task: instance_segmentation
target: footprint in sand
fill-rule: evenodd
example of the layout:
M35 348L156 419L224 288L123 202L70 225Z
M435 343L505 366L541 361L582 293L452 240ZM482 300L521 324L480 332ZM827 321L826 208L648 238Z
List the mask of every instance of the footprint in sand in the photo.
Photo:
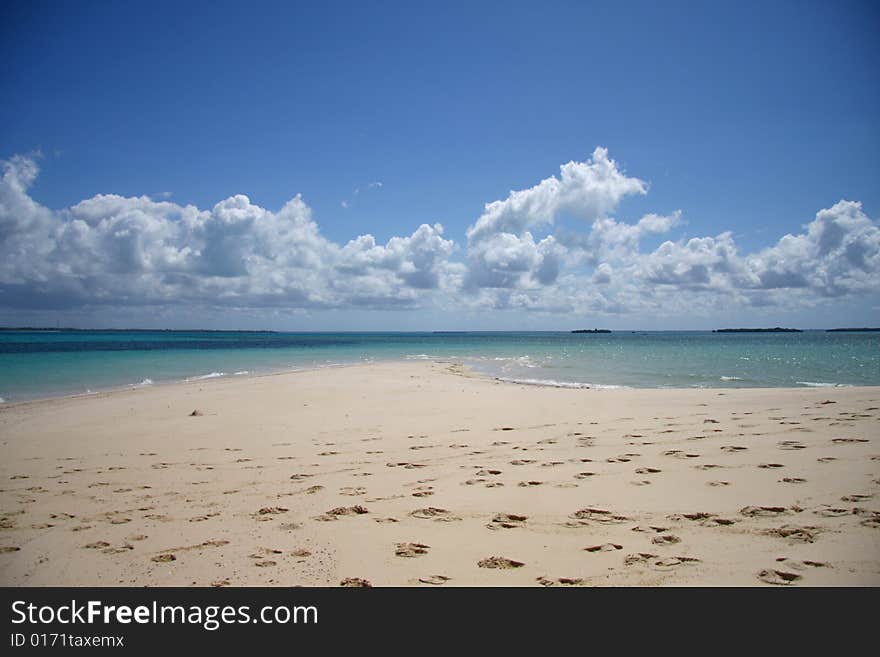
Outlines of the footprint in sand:
M605 524L616 524L630 520L625 516L615 514L608 510L590 507L586 507L575 512L569 517L580 520L589 520L599 522Z
M765 535L783 538L795 543L813 543L819 530L817 527L809 526L784 525L780 527L767 530L763 532Z
M677 544L682 540L677 536L670 534L665 534L663 535L656 536L652 539L652 543L658 545L666 545Z
M862 443L866 443L870 441L868 439L852 438L835 438L830 442L837 444Z
M415 518L426 519L444 522L455 521L461 520L461 518L452 514L452 513L445 509L436 507L428 507L412 511L409 515Z
M678 521L683 519L698 522L702 525L707 526L729 526L735 524L736 520L716 516L715 514L704 512L694 512L696 513L674 514L668 516L669 519Z
M647 553L638 553L634 554L625 555L624 562L625 567L639 564L647 564L652 559L657 558L658 555Z
M590 477L595 476L596 473L592 472L581 472L574 475L575 480L576 479L585 479Z
M730 482L721 480L714 480L712 481L707 482L708 487L709 486L716 487L721 487L730 485Z
M362 487L344 487L340 489L340 494L348 496L360 496L366 494L367 489Z
M672 570L684 565L691 565L702 562L699 558L687 556L679 556L675 557L669 557L655 561L653 565L656 569L663 570Z
M329 510L322 515L315 518L316 520L325 521L332 521L345 516L350 516L361 515L369 513L369 510L365 507L361 505L355 505L350 507L337 507Z
M263 516L280 514L285 513L290 510L284 507L264 507L259 509L255 515L259 516Z
M167 553L169 554L162 554L152 557L151 561L162 563L171 562L176 560L176 556L173 554Z
M395 556L410 558L420 556L428 553L430 546L419 543L396 543Z
M810 568L820 568L831 567L830 564L823 562L808 560L793 560L786 557L780 557L775 560L779 563L783 563L787 566L800 571L804 571Z
M565 578L565 577L554 580L542 576L535 579L536 581L543 586L548 587L557 585L566 586L578 586L583 584L584 580L581 578Z
M668 450L664 452L663 451L663 455L677 458L697 458L701 455L694 453L687 453L680 450Z
M814 514L824 517L838 517L848 515L852 512L846 508L834 507L825 507L814 510Z
M797 441L783 441L778 443L778 448L784 450L799 450L804 449L807 447L801 443Z
M758 572L757 577L759 580L765 583L775 585L789 585L803 578L802 576L794 573L773 569L766 569Z
M529 480L531 481L522 481L518 483L519 488L520 487L530 487L539 486L543 484L545 482L539 481Z
M503 529L507 529L523 527L528 516L504 513L499 513L494 516L491 522L486 525L487 528L492 530Z
M340 581L340 587L347 587L368 588L372 587L371 581L361 578L346 578Z
M662 470L657 468L649 467L641 467L634 470L638 474L653 474L662 472Z
M872 512L869 517L860 521L859 525L869 528L876 529L880 528L880 512Z
M784 464L774 463L761 463L756 467L763 469L772 469L781 468L785 467Z
M433 575L431 576L419 578L419 582L432 585L443 585L445 582L450 581L451 578L443 575Z
M604 543L601 544L590 546L583 548L583 550L591 553L602 552L609 552L618 550L622 549L623 545L612 543Z
M725 452L734 453L742 451L745 451L749 448L742 446L726 445L728 446L722 446L720 449Z
M789 509L785 507L773 506L746 506L739 510L741 514L748 517L772 517L789 513Z
M647 533L660 533L668 531L668 528L660 526L643 526L639 525L639 526L634 527L630 530L633 531Z
M429 486L418 486L412 494L412 496L420 498L430 496L434 494L433 487Z
M787 477L780 480L780 482L793 484L797 484L804 483L807 481L805 478L795 477Z
M479 560L477 566L481 568L502 569L512 569L521 567L525 565L525 563L504 557L493 556Z
M871 494L852 494L839 498L845 502L858 502L866 500L871 498L874 496Z
M213 517L219 516L220 515L219 511L214 513L211 513L199 516L193 517L188 519L189 522L201 522L206 521Z

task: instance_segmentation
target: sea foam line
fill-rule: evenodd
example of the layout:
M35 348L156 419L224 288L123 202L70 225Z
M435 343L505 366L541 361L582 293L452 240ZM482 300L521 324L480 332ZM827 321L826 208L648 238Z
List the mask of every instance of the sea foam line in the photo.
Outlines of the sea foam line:
M226 373L222 372L211 372L211 373L203 375L188 378L187 381L193 381L209 379L221 377L226 376Z
M548 379L530 379L499 377L495 377L496 380L525 385L573 389L628 389L628 386L618 385L612 385L588 383L565 382Z

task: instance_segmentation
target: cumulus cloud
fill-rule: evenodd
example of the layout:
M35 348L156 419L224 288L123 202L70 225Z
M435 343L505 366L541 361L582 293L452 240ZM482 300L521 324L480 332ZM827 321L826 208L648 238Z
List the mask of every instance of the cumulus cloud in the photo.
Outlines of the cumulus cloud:
M552 176L525 190L511 191L507 198L486 204L483 214L478 219L466 232L470 244L499 233L520 234L528 228L549 224L559 215L565 213L590 221L599 218L616 208L622 198L628 195L639 195L647 193L647 184L641 180L626 176L618 167L616 162L608 157L607 149L598 147L594 151L591 159L584 162L570 162L561 166L559 177Z
M880 272L880 228L865 215L859 202L841 201L830 208L821 210L806 227L806 232L799 235L785 235L775 246L761 251L747 258L746 263L750 276L748 282L751 287L763 289L806 288L827 296L838 296L877 289Z
M459 248L438 222L380 243L368 233L341 244L324 238L307 202L299 194L275 211L258 206L245 195L234 195L207 209L149 198L100 194L58 211L41 206L28 193L39 172L36 157L16 156L0 163L0 307L19 309L138 306L160 308L192 305L242 309L392 309L437 308L452 312L503 309L574 316L612 314L712 313L738 306L804 307L828 299L880 294L880 229L858 202L842 201L817 213L801 232L786 235L767 248L742 254L731 232L672 240L670 233L685 226L682 212L650 213L630 222L615 216L624 198L647 194L648 183L624 173L603 148L597 148L588 160L561 165L559 174L488 204L467 231L465 248ZM576 229L562 230L562 218L577 218ZM645 250L645 241L659 237L666 240L652 250ZM360 189L379 188L378 181Z
M595 148L590 160L582 162L570 162L561 166L559 176L549 177L529 189L511 191L506 199L486 204L484 212L467 231L469 272L466 283L469 288L504 288L517 289L536 285L549 286L557 281L561 268L582 256L583 247L575 243L581 238L569 238L569 243L561 242L552 234L536 242L530 230L553 224L559 216L569 215L594 224L592 234L598 235L595 227L599 222L610 221L607 217L625 196L646 194L647 184L640 179L626 176L609 156L606 148ZM646 230L653 220L645 219Z
M298 194L275 213L252 203L246 195L234 195L208 210L140 197L98 195L56 213L31 200L27 190L39 172L34 158L15 157L3 163L3 177L0 181L0 305L25 308L99 304L140 305L208 302L216 305L307 307L418 307L425 297L417 292L442 287L441 276L455 270L447 263L455 243L442 237L442 225L422 225L410 236L393 238L381 246L368 234L340 247L322 236L308 205Z

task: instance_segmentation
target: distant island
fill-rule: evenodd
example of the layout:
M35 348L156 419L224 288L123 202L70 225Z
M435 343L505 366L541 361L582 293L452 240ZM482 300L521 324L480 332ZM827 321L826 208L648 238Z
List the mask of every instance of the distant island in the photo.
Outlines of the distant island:
M713 330L712 333L798 333L803 331L799 329L775 327L773 328L730 328Z
M862 327L860 328L839 328L829 329L825 332L880 332L880 327Z
M581 329L579 330L572 330L571 333L585 333L589 334L600 333L610 333L613 331L606 329Z

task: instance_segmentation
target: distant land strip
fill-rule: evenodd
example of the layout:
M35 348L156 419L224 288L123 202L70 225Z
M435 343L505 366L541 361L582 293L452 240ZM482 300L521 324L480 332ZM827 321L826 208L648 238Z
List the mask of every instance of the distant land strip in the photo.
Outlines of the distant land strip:
M613 331L606 329L580 329L578 330L572 330L571 333L583 333L587 334L598 333L610 333Z

